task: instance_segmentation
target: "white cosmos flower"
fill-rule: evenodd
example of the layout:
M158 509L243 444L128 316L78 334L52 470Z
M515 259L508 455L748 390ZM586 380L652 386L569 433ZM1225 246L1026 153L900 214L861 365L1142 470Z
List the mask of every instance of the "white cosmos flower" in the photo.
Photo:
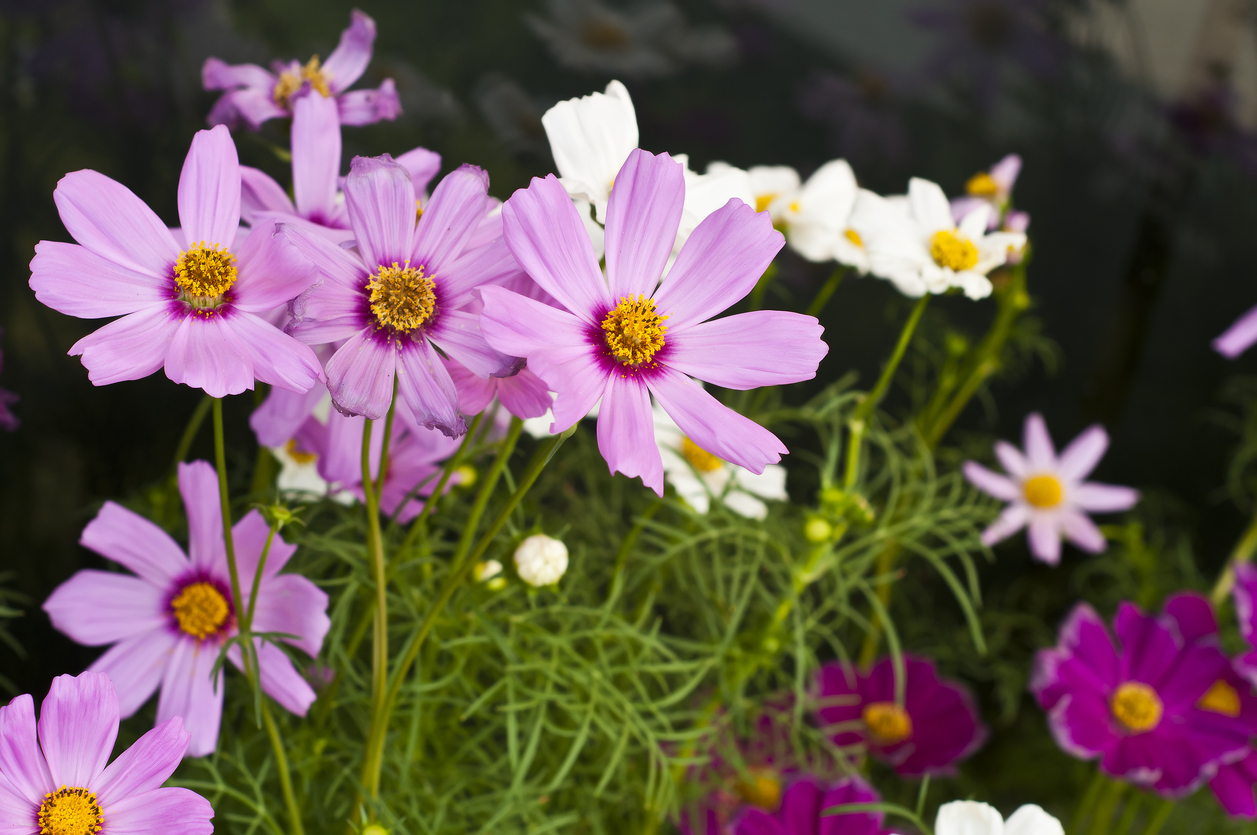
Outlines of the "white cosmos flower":
M736 198L754 207L756 203L749 173L742 169L721 162L711 163L703 174L691 171L687 154L673 154L673 158L684 166L685 194L682 215L671 259L676 258L685 242L701 222L714 212L726 205L730 199Z
M1057 819L1035 804L1022 805L1005 821L996 809L987 804L973 801L957 801L942 805L939 809L934 827L935 835L1064 835L1063 825Z
M635 112L629 93L621 82L614 80L608 84L605 92L559 102L541 117L562 184L573 198L583 200L593 205L598 223L604 223L607 204L614 179L632 151L638 147L639 135Z
M849 225L859 191L853 171L845 160L837 159L822 165L806 182L800 183L797 172L787 167L767 167L750 169L758 209L761 204L769 211L775 226L784 230L789 246L804 258L817 263L834 260L864 272L868 270L868 258L860 237Z
M910 181L905 213L900 204L863 189L860 193L849 224L859 236L868 255L870 271L889 280L904 294L911 297L944 293L958 287L971 299L982 299L993 290L986 273L1006 262L1010 249L1020 250L1025 244L1025 234L1010 232L986 232L991 206L984 204L976 207L957 224L953 220L950 205L941 188L935 183L915 177Z
M708 513L712 497L738 514L748 518L761 519L766 517L768 508L761 499L786 500L788 496L785 489L786 471L781 465L769 465L758 475L723 460L702 449L687 437L659 405L655 404L652 409L656 441L662 457L665 477L683 500L701 514Z
M316 452L304 449L298 438L292 438L283 445L269 447L270 452L282 464L276 486L281 495L297 499L319 498L328 495L329 485L318 472L318 456ZM312 410L312 416L325 425L330 415L331 397L325 393ZM345 504L345 496L337 493L333 498ZM348 501L352 503L352 496L348 496Z

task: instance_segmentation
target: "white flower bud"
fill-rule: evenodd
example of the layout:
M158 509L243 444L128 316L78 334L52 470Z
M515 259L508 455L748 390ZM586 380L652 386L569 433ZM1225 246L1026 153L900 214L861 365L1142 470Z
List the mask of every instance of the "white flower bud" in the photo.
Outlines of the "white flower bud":
M514 555L515 565L520 578L530 585L537 587L551 585L558 582L568 567L568 551L564 543L543 534L538 534L527 538L519 545Z
M474 576L477 581L483 582L495 577L502 572L503 568L502 564L496 560L489 560L477 564L474 569Z

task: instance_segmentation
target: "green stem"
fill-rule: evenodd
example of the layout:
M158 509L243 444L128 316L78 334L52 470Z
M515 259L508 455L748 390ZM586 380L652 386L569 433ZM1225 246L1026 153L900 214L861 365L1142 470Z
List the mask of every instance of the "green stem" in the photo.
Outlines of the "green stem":
M822 286L806 311L807 315L818 317L845 277L847 270L845 266L839 265Z
M373 621L372 686L372 714L379 714L387 683L388 648L387 643L387 596L382 537L380 526L378 496L370 470L371 440L373 421L367 418L364 425L361 451L362 486L364 492L367 527L368 556L371 564L376 593Z
M1111 781L1105 790L1097 806L1089 829L1090 835L1109 835L1112 829L1112 817L1116 806L1127 789L1127 784L1119 781Z
M859 666L866 669L872 664L879 646L884 625L880 614L873 612L870 618L870 629L866 634L858 661ZM887 543L878 556L876 563L876 576L880 577L890 572L901 549L897 542L892 541ZM876 596L883 609L889 608L892 584L884 582L877 585Z
M1143 835L1157 835L1161 830L1177 806L1172 800L1162 799L1158 807L1151 817L1143 832Z
M393 397L386 416L380 461L380 467L375 488L376 499L381 495L389 466L389 450L395 415L395 408L397 396L397 380L395 376Z
M1107 781L1105 775L1097 769L1072 817L1068 831L1072 835L1080 835L1083 825L1089 816L1094 805Z
M1238 565L1250 562L1257 547L1257 511L1253 518L1233 550L1225 568L1210 595L1215 606L1221 605L1230 593L1235 581L1235 570Z
M894 350L872 391L859 403L848 423L849 429L849 439L843 488L850 489L857 479L862 442L872 412L884 397L896 371L911 341L912 336L922 316L929 299L928 293L919 299L902 330Z
M174 458L174 469L186 458L198 432L215 399L206 394L198 404L191 416L178 444Z
M1117 824L1113 830L1114 835L1128 835L1140 810L1142 809L1143 803L1147 796L1142 793L1138 793L1129 799L1125 806L1123 813Z
M409 552L416 540L425 530L426 521L446 487L452 475L463 462L483 418L483 412L476 416L468 429L458 450L447 461L434 491L425 503L421 513L412 523L400 547L396 553L401 554Z
M775 261L768 266L763 274L758 280L750 295L749 306L749 310L753 311L758 310L762 307L763 297L768 287L774 279L778 271L778 268Z
M253 581L248 606L240 626L240 632L245 633L250 633L258 596L260 584L271 547L279 526L278 520L271 525L265 545L260 557Z

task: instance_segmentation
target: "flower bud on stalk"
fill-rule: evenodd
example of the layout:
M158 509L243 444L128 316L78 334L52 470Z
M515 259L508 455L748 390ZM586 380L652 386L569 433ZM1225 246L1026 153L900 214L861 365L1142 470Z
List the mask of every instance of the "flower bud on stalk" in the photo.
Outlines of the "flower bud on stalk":
M540 533L526 538L515 551L514 560L519 577L530 585L536 587L552 585L558 582L566 571L568 564L568 550L563 542Z

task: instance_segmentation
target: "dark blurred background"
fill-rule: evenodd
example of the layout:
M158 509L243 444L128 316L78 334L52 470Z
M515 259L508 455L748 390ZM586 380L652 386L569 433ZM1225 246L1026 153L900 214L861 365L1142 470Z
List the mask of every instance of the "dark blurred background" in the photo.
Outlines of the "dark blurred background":
M1060 444L1094 420L1106 422L1115 440L1098 476L1146 489L1187 537L1204 577L1215 571L1246 520L1224 489L1228 455L1237 438L1215 418L1227 380L1257 365L1257 353L1228 363L1208 343L1257 300L1257 140L1257 53L1252 2L1239 0L686 0L608 5L625 13L585 29L564 23L599 4L574 0L464 0L458 3L375 0L362 6L380 26L375 59L360 87L395 78L405 112L396 122L344 130L346 154L399 153L421 143L442 153L446 170L469 161L489 170L494 194L502 198L553 167L539 117L552 103L623 80L633 94L645 148L688 153L696 170L719 158L740 166L789 163L806 175L831 157L846 156L867 188L902 193L910 175L927 177L958 194L969 176L1014 150L1026 159L1014 202L1032 214L1030 285L1043 334L1056 343L1055 364L1036 359L971 406L957 430L962 441L980 432L1015 438L1027 411L1043 410ZM201 127L214 97L200 89L200 66L211 54L232 62L327 56L348 21L351 3L303 0L5 0L0 5L0 388L18 393L19 430L0 436L0 586L25 597L8 628L24 653L0 644L0 685L43 694L51 675L83 668L96 653L54 634L38 606L53 586L97 559L77 546L79 531L105 499L136 500L168 474L177 441L200 394L156 377L97 389L66 349L100 324L67 318L37 304L27 285L32 248L39 239L68 240L51 198L64 172L92 167L126 184L174 225L176 181L193 132ZM826 382L855 367L867 382L894 340L907 307L889 284L872 278L846 280L824 314L831 351L821 370ZM802 308L831 269L785 253L777 304ZM980 337L994 305L948 298L933 306L927 334L957 328ZM272 122L259 135L236 133L242 160L288 178L274 150L287 126ZM254 399L246 395L227 405L233 454L246 470L253 453L245 419ZM205 432L192 453L211 454ZM891 412L909 403L901 390Z

